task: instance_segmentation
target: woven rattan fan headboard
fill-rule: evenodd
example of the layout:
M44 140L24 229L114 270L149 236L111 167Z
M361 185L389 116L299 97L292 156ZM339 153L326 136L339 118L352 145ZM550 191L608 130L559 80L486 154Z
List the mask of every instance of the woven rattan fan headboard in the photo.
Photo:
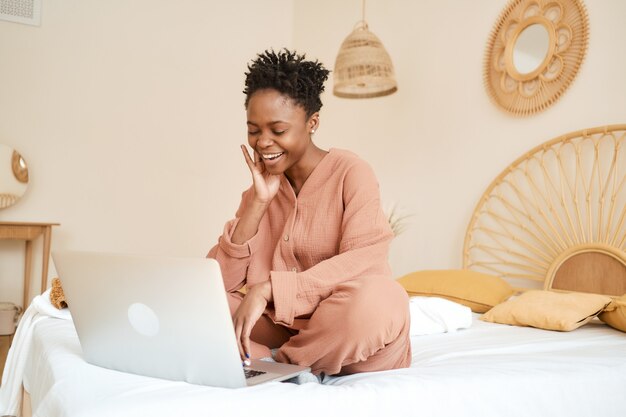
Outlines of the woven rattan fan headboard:
M626 294L626 149L626 124L577 131L554 139L533 149L512 163L492 182L478 203L467 230L464 247L464 268L498 275L506 279L519 290L539 288L578 291L614 295Z

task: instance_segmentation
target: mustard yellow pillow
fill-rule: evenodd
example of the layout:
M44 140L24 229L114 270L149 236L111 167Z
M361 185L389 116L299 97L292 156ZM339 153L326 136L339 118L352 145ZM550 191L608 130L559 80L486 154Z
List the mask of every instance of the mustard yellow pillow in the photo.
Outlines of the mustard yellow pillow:
M626 294L621 297L613 300L609 306L599 315L600 320L601 320L610 326L621 331L626 332Z
M483 313L510 297L514 292L510 285L505 281L497 276L466 270L426 270L410 273L397 280L404 288L410 296L433 296L440 297L468 306L473 312Z
M599 314L611 301L610 297L601 295L582 293L565 293L541 290L532 290L496 306L480 317L483 321L520 326L529 326L548 330L571 331L585 324Z

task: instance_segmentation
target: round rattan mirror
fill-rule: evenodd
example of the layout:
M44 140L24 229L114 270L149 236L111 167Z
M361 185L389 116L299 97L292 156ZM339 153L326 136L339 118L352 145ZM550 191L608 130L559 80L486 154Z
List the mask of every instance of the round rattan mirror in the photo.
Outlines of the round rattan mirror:
M520 33L512 49L512 58L510 61L512 64L511 72L515 72L517 77L532 76L533 73L541 71L547 63L548 59L551 55L550 47L553 46L552 37L548 27L540 23L533 23L524 28Z
M506 111L516 115L529 115L545 109L559 98L573 80L585 56L588 40L588 21L585 8L581 0L511 0L500 16L491 34L487 47L484 62L484 82L488 93L494 102Z

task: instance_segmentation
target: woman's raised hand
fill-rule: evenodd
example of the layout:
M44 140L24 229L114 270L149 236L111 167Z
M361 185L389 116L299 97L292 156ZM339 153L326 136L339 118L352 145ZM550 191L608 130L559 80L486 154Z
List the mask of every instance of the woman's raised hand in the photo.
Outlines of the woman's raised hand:
M231 241L236 244L242 244L252 238L257 232L261 221L271 201L277 194L281 180L280 175L274 175L267 172L264 164L256 151L254 153L254 162L243 144L241 146L242 152L252 175L254 190L254 201L247 205L240 218L231 237Z
M261 203L268 204L274 197L277 194L281 180L280 175L271 174L266 170L259 154L254 149L254 161L249 154L244 144L240 146L247 164L251 172L254 186L256 200Z

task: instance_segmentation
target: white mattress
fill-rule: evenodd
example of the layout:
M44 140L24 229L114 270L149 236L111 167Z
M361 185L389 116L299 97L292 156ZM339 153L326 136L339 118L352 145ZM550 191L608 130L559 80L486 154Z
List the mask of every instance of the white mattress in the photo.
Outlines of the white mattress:
M34 415L44 417L153 416L308 416L470 416L493 417L538 416L626 416L626 335L602 324L593 322L573 332L562 333L487 323L478 320L475 314L472 327L459 332L412 337L413 359L411 368L333 378L323 384L270 383L255 387L232 390L190 385L127 374L96 367L84 362L72 322L49 318L37 324L25 374L24 385L31 395Z

